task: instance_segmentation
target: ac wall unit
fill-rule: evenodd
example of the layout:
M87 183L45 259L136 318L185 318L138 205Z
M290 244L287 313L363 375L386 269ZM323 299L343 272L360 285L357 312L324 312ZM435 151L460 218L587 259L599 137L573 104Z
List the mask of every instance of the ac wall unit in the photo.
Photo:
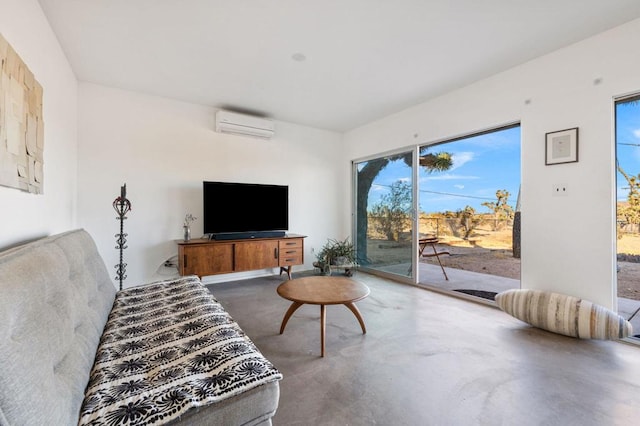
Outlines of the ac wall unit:
M222 110L216 112L216 131L222 133L238 134L269 139L274 135L275 125L273 121L268 119Z

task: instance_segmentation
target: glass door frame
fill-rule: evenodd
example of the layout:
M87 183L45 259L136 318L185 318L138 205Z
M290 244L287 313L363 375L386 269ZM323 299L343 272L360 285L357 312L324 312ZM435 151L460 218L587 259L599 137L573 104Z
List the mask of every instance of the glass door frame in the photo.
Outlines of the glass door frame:
M411 275L407 276L386 272L374 268L370 268L365 265L360 265L359 269L365 272L387 278L407 284L418 285L419 281L419 267L418 244L419 220L418 209L419 183L418 179L419 163L419 145L414 145L358 158L351 161L352 174L351 193L351 214L352 218L351 225L352 241L358 254L357 203L357 191L358 187L357 182L358 177L357 166L360 163L380 158L406 153L411 153L412 157L411 174L412 199L411 218L412 229L411 230Z
M622 315L623 313L620 306L621 299L626 299L619 296L619 289L620 283L619 274L616 273L618 266L618 250L620 243L620 239L618 224L618 215L619 211L618 198L619 173L618 168L618 151L619 147L618 132L619 122L618 105L623 103L632 102L640 102L640 91L634 91L629 93L613 97L612 108L612 119L613 163L612 202L614 211L613 216L613 234L614 248L612 257L614 276L614 285L612 291L615 310L614 311ZM636 345L640 344L640 339L632 336L623 340ZM629 317L624 318L631 321L639 313L636 311Z

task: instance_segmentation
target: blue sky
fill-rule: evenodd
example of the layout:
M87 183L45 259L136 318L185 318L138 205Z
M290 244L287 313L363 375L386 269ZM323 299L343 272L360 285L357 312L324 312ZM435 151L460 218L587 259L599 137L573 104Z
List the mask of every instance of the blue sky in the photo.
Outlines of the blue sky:
M445 151L452 155L453 165L448 171L428 173L421 167L419 172L420 188L420 211L428 213L459 210L468 205L476 209L478 213L489 212L481 203L496 200L495 194L497 190L505 189L510 193L509 204L515 209L520 182L520 126L425 148L427 152L435 153ZM379 196L388 191L388 187L396 180L410 181L410 169L401 160L388 165L378 176L370 191L369 208L379 200Z
M632 103L617 103L616 110L616 140L617 158L619 163L629 176L637 176L640 172L640 140L640 102ZM617 173L617 197L618 201L626 201L628 193L628 185L624 177L619 173Z

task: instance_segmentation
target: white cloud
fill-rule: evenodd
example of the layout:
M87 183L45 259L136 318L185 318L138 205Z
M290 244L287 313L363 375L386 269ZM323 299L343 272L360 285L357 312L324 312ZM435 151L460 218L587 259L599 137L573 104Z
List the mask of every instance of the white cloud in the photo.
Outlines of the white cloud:
M462 188L463 190L465 186L461 184L455 184L454 187L461 190Z
M461 175L453 174L445 173L447 174L442 174L434 176L429 176L425 177L425 180L468 180L479 179L479 177L478 176L468 175Z
M636 138L640 139L640 129L633 130L633 134Z
M473 160L474 158L474 153L472 152L458 152L452 154L452 167L448 170L452 171L462 166L466 163Z

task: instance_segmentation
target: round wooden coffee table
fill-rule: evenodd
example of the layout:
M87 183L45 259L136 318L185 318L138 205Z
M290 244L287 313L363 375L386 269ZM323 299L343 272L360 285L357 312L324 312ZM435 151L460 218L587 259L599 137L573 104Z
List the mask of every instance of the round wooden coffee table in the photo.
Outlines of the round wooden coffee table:
M288 320L297 309L304 304L320 305L321 309L321 356L324 357L325 349L326 305L343 304L352 311L361 326L363 334L366 334L366 328L362 317L354 302L361 300L368 296L371 290L365 285L348 277L313 276L289 280L278 286L277 291L280 296L293 302L285 314L280 329L280 335L284 332Z

